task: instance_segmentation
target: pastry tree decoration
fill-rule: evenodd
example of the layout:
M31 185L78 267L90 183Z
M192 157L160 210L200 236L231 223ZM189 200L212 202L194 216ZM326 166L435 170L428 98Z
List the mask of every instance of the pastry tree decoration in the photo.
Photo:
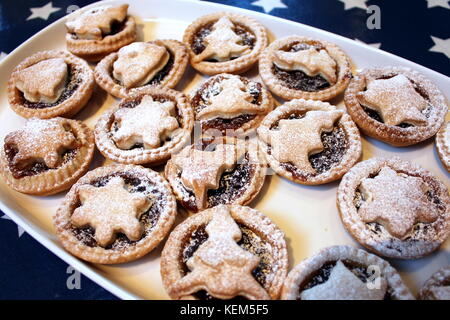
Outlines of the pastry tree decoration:
M242 38L233 31L234 25L232 21L228 17L224 16L217 21L213 26L210 34L204 38L205 48L199 55L195 56L194 60L197 62L204 60L213 59L220 62L230 60L230 58L239 56L248 53L250 50L248 46L239 44L242 42Z
M140 216L149 209L152 203L145 195L138 193L131 193L125 189L125 181L120 177L113 177L105 186L97 187L90 185L83 185L79 187L78 192L81 206L75 209L70 219L73 225L80 227L90 226L95 229L95 239L100 246L105 247L114 242L118 232L125 234L129 240L134 241L140 240L144 231L144 227L139 220Z
M233 219L227 206L218 206L214 212L211 220L206 227L206 231L208 234L208 240L204 242L187 262L187 266L191 272L176 282L172 289L180 296L187 296L201 290L205 290L214 297L221 299L230 299L239 295L254 299L270 299L269 295L253 277L252 272L259 263L259 258L247 251L241 248L237 243L241 238L242 234L238 226Z
M175 130L179 127L178 121L171 115L175 113L175 104L171 101L160 102L154 100L152 96L147 95L142 98L141 103L133 108L121 108L114 113L114 116L118 126L118 130L114 132L112 138L118 147L125 150L129 149L138 144L143 144L145 149L151 149L159 147L164 140Z

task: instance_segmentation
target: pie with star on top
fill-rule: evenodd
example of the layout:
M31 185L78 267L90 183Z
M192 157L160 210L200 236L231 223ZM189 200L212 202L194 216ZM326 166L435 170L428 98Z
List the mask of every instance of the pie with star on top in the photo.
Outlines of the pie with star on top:
M88 64L83 60L67 52L54 50L50 51L44 51L36 53L24 60L13 70L8 83L8 98L11 108L19 115L26 118L36 117L46 119L60 116L65 117L72 117L86 105L92 95L95 85L94 75Z
M398 67L381 67L379 68L365 69L353 78L345 93L345 103L348 111L354 121L364 133L374 138L395 146L407 146L415 144L430 138L436 134L443 124L448 108L444 97L435 84L421 74L408 68Z
M186 47L181 42L174 40L156 40L148 42L135 42L123 47L117 52L112 53L100 61L95 70L95 78L97 83L105 90L116 97L123 98L130 94L137 88L144 88L152 86L164 86L170 88L174 88L181 79L188 64L188 53Z
M273 41L263 52L259 60L259 66L260 76L271 92L287 100L303 98L304 99L320 100L324 101L329 100L345 90L352 76L350 58L336 45L325 41L302 36L293 35Z
M200 123L202 133L206 133L211 136L230 135L241 135L253 131L260 123L267 113L273 109L273 99L267 89L259 83L237 75L225 74L219 74L208 79L195 91L191 98L191 104L195 114L195 119Z
M170 230L174 222L176 214L176 202L168 183L160 174L144 167L133 165L115 165L98 168L89 172L78 181L71 189L58 209L53 219L57 235L65 249L74 255L89 262L105 264L113 264L127 262L138 259L151 251L163 240Z
M295 99L278 107L266 116L257 131L262 152L271 168L278 174L297 183L311 185L324 184L339 179L358 161L361 155L361 140L358 129L347 113L325 102L299 99Z
M66 24L67 33L66 38L67 50L76 55L88 61L97 62L107 55L118 50L122 47L131 43L136 40L136 23L134 18L128 15L128 4L124 4L117 6L104 5L84 10L77 10L68 17Z
M288 256L284 234L269 218L260 212L248 207L236 205L221 205L205 210L188 218L176 227L167 240L161 256L161 273L163 284L171 299L228 300L232 299L261 300L278 299L282 285L287 273L288 263Z
M97 147L104 156L116 162L127 164L144 164L155 165L165 162L173 154L177 152L189 141L194 121L194 116L188 100L185 95L172 89L155 87L148 87L136 91L109 110L98 120L95 130L95 139Z
M27 120L24 127L10 133L5 137L3 146L0 152L0 174L7 185L19 192L36 195L52 195L69 188L87 171L93 156L95 146L94 141L94 136L90 129L80 121L61 118L45 119L32 118Z
M419 298L422 300L450 300L450 264L434 273L423 285L419 293Z
M356 165L343 177L337 192L337 204L343 224L351 235L360 243L370 250L382 256L393 258L412 259L423 257L438 249L441 244L450 236L450 199L447 186L428 171L412 163L395 158L390 159L372 158Z
M266 171L265 163L260 156L256 141L246 142L240 139L229 138L221 139L208 138L204 137L191 146L187 146L180 152L172 156L165 168L165 174L178 200L184 208L191 212L196 212L222 204L239 204L244 205L250 203L260 191L264 183Z
M287 277L283 287L281 299L288 300L414 300L413 296L402 280L398 272L386 261L365 251L347 246L331 246L323 249L311 257L304 260L292 269Z
M190 55L190 61L192 66L199 72L209 75L215 75L221 73L228 73L239 74L249 69L258 59L261 52L267 45L267 34L265 29L260 23L253 19L243 15L226 12L217 12L200 17L187 27L183 37L183 41L188 48Z

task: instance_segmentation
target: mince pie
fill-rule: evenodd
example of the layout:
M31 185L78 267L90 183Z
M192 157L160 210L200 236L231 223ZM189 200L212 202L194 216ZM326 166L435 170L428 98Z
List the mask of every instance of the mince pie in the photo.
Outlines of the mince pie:
M133 94L124 99L115 107L109 110L98 120L95 130L95 138L97 147L104 156L114 161L126 164L148 164L155 165L166 161L172 154L177 152L188 142L193 127L194 117L189 103L185 95L172 89L153 87L149 87L140 90L136 90Z
M397 271L386 261L365 251L348 246L333 246L323 249L313 256L303 261L291 270L283 286L282 299L291 300L413 300L414 298L409 290L405 285Z
M420 291L419 296L420 300L450 300L450 265L439 270L431 276L431 278L426 281Z
M23 117L28 118L36 117L46 119L59 116L70 117L76 114L80 109L84 107L90 98L93 92L95 84L94 75L88 64L83 60L67 52L61 51L43 51L35 54L24 60L13 70L8 83L8 98L11 108L18 114Z
M194 93L191 99L191 104L195 114L195 119L200 122L202 132L207 133L212 136L229 135L240 135L248 133L256 128L267 113L271 111L273 107L273 100L267 89L259 83L240 76L227 74L220 74L210 78L201 85Z
M358 161L361 155L361 139L358 129L349 116L343 111L325 102L299 99L295 99L277 108L266 116L258 130L258 134L262 153L264 154L269 165L276 173L297 183L310 185L323 184L339 179L344 174Z
M51 195L70 188L88 169L94 153L94 135L88 127L79 121L62 118L55 118L46 120L35 118L30 118L23 128L8 134L5 138L3 147L0 152L0 172L4 182L16 191L28 194L39 195Z
M298 98L318 100L329 100L345 90L352 76L350 59L337 45L321 40L314 39L307 37L293 35L276 40L267 47L263 52L259 60L259 68L261 77L270 90L275 94L287 100Z
M434 136L443 124L448 109L444 97L435 84L420 74L407 68L397 67L383 67L364 70L353 78L345 94L345 104L350 115L362 131L367 135L395 146L406 146L418 143Z
M138 259L151 251L163 240L170 230L176 215L176 202L169 185L160 174L144 167L132 165L112 165L114 166L101 167L89 172L76 183L71 189L54 217L56 232L65 249L74 255L84 260L95 263L109 264L122 263Z
M95 75L96 81L104 90L117 97L123 98L130 94L136 88L144 88L150 86L164 86L170 88L174 88L181 79L188 64L188 55L186 47L181 42L174 40L157 40L149 42L136 42L121 48L117 53L112 53L103 59L95 68Z
M243 15L225 12L218 12L200 17L190 25L185 31L183 41L188 48L190 55L190 60L191 64L195 69L204 74L213 75L221 73L232 73L236 74L241 73L249 69L258 59L261 52L267 45L267 34L265 29L260 23L253 19Z
M100 60L107 55L118 50L122 47L135 41L136 37L136 23L134 18L128 15L128 4L124 4L116 7L107 5L78 11L69 17L66 23L67 33L66 37L67 49L74 54L81 57L86 60L95 62Z
M278 298L282 285L287 273L288 261L286 245L283 232L267 217L258 211L247 207L236 205L220 205L201 212L189 218L176 227L169 237L162 252L161 263L161 275L165 289L172 299L202 299L211 300L220 299L224 300L235 299L265 300Z
M419 258L429 254L438 248L450 236L450 200L446 186L428 171L412 163L395 158L391 159L373 158L355 165L343 178L337 191L337 203L344 226L357 241L370 250L380 255L391 258L412 259Z
M185 147L180 153L174 154L165 167L165 174L178 200L184 208L191 212L196 212L222 204L247 204L256 197L264 183L266 171L265 163L261 159L258 152L258 145L254 141L248 142L238 139L213 139L203 138L193 145Z
M445 168L450 172L450 121L445 123L444 124L436 136L436 148L440 159Z

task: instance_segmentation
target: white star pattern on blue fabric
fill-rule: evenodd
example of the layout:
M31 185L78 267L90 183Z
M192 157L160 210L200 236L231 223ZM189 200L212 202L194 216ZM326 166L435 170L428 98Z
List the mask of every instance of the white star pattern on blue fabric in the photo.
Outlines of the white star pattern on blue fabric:
M355 41L359 43L363 44L379 49L381 47L381 43L366 43L356 38L355 37Z
M25 232L25 231L21 226L17 225L18 235L19 239ZM2 219L9 220L13 222L14 222L9 216L5 215L4 215L0 218Z
M449 1L447 0L426 0L427 2L427 7L430 8L437 7L441 7L445 8L450 9Z
M48 20L49 16L53 13L61 10L61 8L53 7L53 5L51 1L44 6L43 7L31 8L30 9L32 13L27 19L28 20L39 18L44 20Z
M441 53L445 54L450 60L450 38L444 40L437 37L431 36L432 40L434 41L435 45L429 49L429 51Z
M260 0L250 3L254 6L262 7L265 13L270 13L273 9L278 8L287 8L287 5L286 5L279 0Z
M362 9L367 10L367 7L366 2L369 0L338 0L343 3L344 3L344 8L345 10L349 10L353 8L358 8Z

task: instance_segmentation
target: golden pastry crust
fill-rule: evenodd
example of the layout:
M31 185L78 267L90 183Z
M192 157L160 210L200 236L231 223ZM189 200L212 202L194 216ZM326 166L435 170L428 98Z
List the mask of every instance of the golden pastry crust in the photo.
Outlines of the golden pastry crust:
M322 40L315 39L303 36L292 35L284 38L278 39L271 43L262 53L259 60L259 64L260 76L270 91L286 100L297 99L305 99L320 100L324 101L329 100L343 92L348 85L352 76L351 67L351 60L338 46L332 43ZM319 46L324 49L328 54L336 63L337 72L336 73L336 82L327 88L314 91L305 91L288 86L274 73L273 69L275 56L276 51L291 47L294 44L303 44L315 46Z
M215 181L217 189L221 186L220 182L225 175L235 171L238 180L241 184L245 179L249 179L244 184L244 189L235 196L233 190L228 190L233 198L219 199L219 204L230 204L245 205L251 202L257 195L261 189L264 183L266 174L266 165L262 157L259 153L258 146L255 140L248 142L238 139L232 139L228 138L222 139L209 140L207 146L205 146L206 140L199 140L196 144L185 147L187 153L182 151L170 159L165 167L165 176L168 180L179 203L189 212L196 212L215 206L210 204L216 197L206 196L206 204L197 205L197 197L188 187L184 185L181 175L183 171L179 166L177 160L180 157L189 161L185 161L188 170L195 163L195 159L199 161L199 165L206 168L207 164L201 151L203 148L210 149L210 146L223 144L228 145L232 145L237 154L231 156L226 152L222 156L215 159L219 164L218 168L224 166L227 158L233 161L230 170L225 170L218 175L219 179ZM198 147L198 154L191 154L187 157L185 154L191 152ZM212 173L209 171L204 171L204 179ZM195 176L196 186L200 184L198 176ZM211 182L201 180L204 186ZM241 170L243 177L240 174L239 170ZM230 182L232 188L235 186ZM208 187L205 191L210 190ZM224 179L224 186L226 180Z
M120 31L114 34L107 35L101 39L78 39L75 34L67 33L66 38L67 50L79 57L91 62L97 62L109 54L118 50L122 47L135 41L137 36L136 31L136 24L135 19L131 16L127 16ZM126 5L127 9L128 5Z
M337 204L342 222L350 234L363 246L379 255L392 258L409 259L416 259L427 255L438 249L450 234L450 200L446 186L430 172L412 163L395 158L390 159L378 158L372 158L356 165L343 177L337 192ZM376 179L386 172L392 170L397 173L396 179L408 179L406 183L401 180L394 182L384 181L377 190L384 190L384 194L380 195L373 186ZM372 217L367 219L362 216L361 209L364 205L366 214L368 205L375 202L376 206L384 216ZM370 203L363 200L361 185L365 182L364 191L367 185L366 181L372 181L370 190ZM419 210L423 200L417 196L418 190L425 201L426 208ZM419 215L424 216L433 213L434 217L425 222L425 217L419 219ZM395 236L399 227L403 228L402 236ZM421 189L416 189L414 183L421 182ZM395 219L396 215L401 215L403 219ZM386 206L391 206L390 210L382 209ZM411 192L404 188L412 188ZM394 199L400 197L407 198L403 199ZM409 214L414 215L410 220ZM376 198L372 195L377 192ZM375 208L371 207L371 213ZM407 207L413 205L412 209ZM391 199L386 198L391 195Z
M72 117L86 105L92 95L95 85L94 75L88 64L84 61L67 52L51 50L39 52L34 54L23 61L13 70L8 83L8 98L11 108L19 115L26 118L39 117L37 118L47 119L60 116L67 117ZM73 92L65 99L59 103L47 107L31 108L24 104L24 98L22 93L16 86L16 79L18 74L25 69L43 61L55 58L62 58L68 66L76 70L76 74L71 76L76 78L79 82Z
M5 183L13 189L19 192L28 194L45 196L58 193L71 187L88 169L95 149L94 136L91 130L84 124L80 121L72 120L61 118L56 118L42 121L56 121L69 129L76 139L76 155L55 168L45 170L36 174L15 178L10 166L10 162L5 150L5 146L2 146L0 153L0 170Z
M173 60L171 70L162 79L162 80L153 85L145 85L138 88L143 89L152 86L162 86L170 88L174 88L182 78L188 64L188 54L187 49L183 43L175 40L157 40L148 42L161 46L167 49L172 57ZM97 84L106 91L115 96L120 98L124 98L133 92L136 88L127 88L117 81L112 75L113 65L118 58L118 53L115 52L102 59L96 67L94 73Z
M189 245L189 238L194 231L209 224L217 212L223 210L227 210L235 222L249 229L259 237L265 241L266 245L270 247L269 253L270 265L263 287L271 299L277 299L280 293L282 285L287 273L288 263L288 258L284 234L270 219L260 212L248 207L236 205L222 205L203 211L190 217L175 228L170 235L163 250L161 258L161 274L164 286L166 290L172 299L198 299L192 294L185 296L181 295L176 289L176 283L184 277L186 267L182 261L183 251L186 245ZM262 298L255 292L240 291L237 295L245 297L249 299L255 299ZM230 273L228 288L233 287L239 287L239 279L232 278ZM205 290L205 287L196 283L192 283L192 287L193 293L197 290ZM222 255L218 256L219 260Z
M117 162L125 164L147 164L154 165L162 163L169 159L172 154L177 152L189 141L191 132L194 124L194 117L192 109L186 97L183 93L171 89L155 87L146 87L148 88L136 89L131 95L124 99L116 106L107 111L98 121L95 128L95 141L99 150L105 157ZM128 149L120 149L111 137L112 127L115 121L115 113L119 110L124 108L148 95L153 98L166 100L173 103L175 107L175 114L178 119L179 127L175 129L170 141L166 141L162 146L147 149L143 148Z
M56 232L64 248L72 254L82 259L93 263L110 264L124 263L138 259L151 251L163 240L172 227L176 214L176 202L171 192L170 186L162 176L152 170L133 165L112 165L114 166L101 167L89 172L84 176L72 187L54 216L53 221ZM99 187L98 185L102 180L123 175L129 175L131 179L139 179L141 183L145 182L146 190L154 195L152 205L149 212L160 215L155 223L144 224L144 234L140 240L131 242L118 239L107 247L100 247L92 236L85 237L80 229L75 228L71 221L74 210L80 207L79 189L85 186ZM158 206L157 211L151 212L153 206ZM142 193L138 189L135 193ZM148 197L152 196L144 193ZM81 239L86 239L84 243Z
M376 266L379 268L379 276L385 279L387 283L387 289L390 299L397 300L413 300L414 298L410 291L405 285L398 272L386 261L378 257L363 250L354 248L349 246L333 246L322 249L314 255L302 261L289 272L283 287L281 299L286 300L295 300L299 298L300 288L306 281L310 280L311 276L326 264L338 261L349 261L365 267Z
M326 102L299 99L295 99L277 108L266 116L258 129L258 134L261 151L265 157L270 167L278 174L294 182L302 184L311 185L323 184L340 179L360 158L362 150L360 134L356 126L347 114ZM337 126L345 136L342 140L335 141L336 143L343 144L340 148L343 153L336 163L332 158L332 163L327 165L330 167L319 174L316 168L310 172L304 170L292 164L296 171L293 171L287 167L288 162L284 163L279 161L274 154L272 146L277 138L270 135L274 132L273 127L278 125L281 120L287 119L292 116L301 118L310 111L323 111L329 113L337 114L336 120L332 120L333 130ZM298 141L286 146L282 150L288 150L293 146L305 145ZM310 157L313 148L310 147L311 151L305 150ZM329 160L324 160L324 165ZM309 139L305 143L313 140ZM312 160L308 160L310 164Z
M421 74L408 68L398 67L382 67L378 68L365 69L354 77L350 83L345 93L345 103L348 111L352 118L365 135L366 134L374 138L395 146L407 146L419 143L434 136L442 125L448 108L444 97L435 84ZM414 125L406 127L402 127L398 125L388 125L373 118L365 111L358 98L358 94L360 94L364 91L368 81L372 81L378 79L390 79L399 75L406 77L414 87L414 90L427 101L429 107L421 112L426 118L424 125Z
M436 143L436 149L438 153L440 159L445 168L450 172L450 122L446 122L439 131L436 136L435 145Z
M202 133L212 136L218 136L223 135L236 136L247 135L254 131L265 117L265 115L273 109L274 102L270 93L264 86L259 83L237 75L225 74L220 74L210 78L200 85L196 91L191 96L191 104L195 114L195 119L200 122ZM207 91L215 91L210 95Z
M188 26L184 33L183 40L189 50L191 65L199 72L209 75L214 75L222 73L229 73L238 74L246 71L258 60L259 56L266 46L268 42L266 30L258 21L246 16L238 14L226 12L218 12L202 16ZM197 33L206 26L211 26L223 17L227 17L234 25L237 25L249 31L255 37L253 47L250 51L234 59L220 62L197 61L198 54L195 53L192 47Z
M419 295L419 300L434 300L449 299L450 275L450 265L440 269L436 272L425 282L420 290ZM447 286L445 296L434 290L441 288Z

